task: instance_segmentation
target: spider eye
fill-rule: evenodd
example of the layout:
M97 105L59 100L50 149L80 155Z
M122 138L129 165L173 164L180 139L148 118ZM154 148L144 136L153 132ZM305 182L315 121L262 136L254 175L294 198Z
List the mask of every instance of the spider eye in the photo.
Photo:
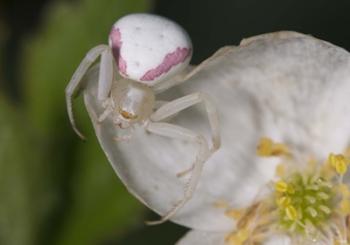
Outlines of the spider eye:
M131 113L124 110L120 110L120 113L122 116L123 117L126 119L131 120L133 120L137 118L137 115L135 115Z

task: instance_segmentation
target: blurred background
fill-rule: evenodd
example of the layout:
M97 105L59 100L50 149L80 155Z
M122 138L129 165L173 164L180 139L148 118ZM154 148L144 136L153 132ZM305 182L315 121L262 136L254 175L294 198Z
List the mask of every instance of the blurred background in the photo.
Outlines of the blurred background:
M89 140L82 142L72 131L65 111L64 90L72 74L87 51L98 44L106 42L112 24L123 15L134 12L151 12L168 17L178 22L189 32L194 44L193 64L197 64L220 47L230 44L238 44L242 38L279 30L293 30L313 35L349 50L350 46L349 26L350 20L350 0L311 0L307 1L287 0L179 0L173 1L155 0L0 0L0 245L81 245L173 244L186 232L186 228L170 223L153 227L144 226L144 221L158 217L149 211L127 192L114 173L98 144L81 100L76 103L76 119Z

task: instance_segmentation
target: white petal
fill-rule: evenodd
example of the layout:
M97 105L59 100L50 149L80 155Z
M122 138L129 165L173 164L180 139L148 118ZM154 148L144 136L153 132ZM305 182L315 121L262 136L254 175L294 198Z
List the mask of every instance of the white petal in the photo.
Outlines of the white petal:
M350 69L349 54L344 50L325 42L301 34L285 33L282 37L275 34L266 35L239 48L232 48L230 52L207 65L189 81L165 94L163 99L169 100L191 92L202 91L210 95L219 109L222 134L222 147L207 163L199 185L192 200L174 217L174 221L192 228L216 231L231 230L234 223L224 215L223 209L213 205L219 201L224 201L236 208L243 207L251 204L259 191L273 176L277 161L262 159L255 156L255 147L260 137L269 136L278 141L287 143L298 150L324 157L331 151L338 152L343 150L348 142L349 122L350 116L347 98L350 91ZM183 196L183 187L186 178L177 178L175 174L188 168L194 157L195 147L189 144L145 133L142 128L137 127L130 142L117 142L113 139L118 131L108 119L99 125L94 118L94 114L102 113L97 104L92 76L90 86L85 94L85 103L93 120L95 129L101 145L114 169L130 191L152 209L161 214L166 212ZM179 113L176 123L207 133L206 117L201 108ZM118 132L128 134L125 130Z
M224 245L225 243L225 233L215 232L208 232L204 231L192 230L187 233L176 245Z

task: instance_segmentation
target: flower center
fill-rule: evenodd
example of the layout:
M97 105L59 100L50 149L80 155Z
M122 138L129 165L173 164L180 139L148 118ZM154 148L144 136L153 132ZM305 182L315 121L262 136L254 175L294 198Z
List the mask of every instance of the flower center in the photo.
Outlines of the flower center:
M226 214L237 221L237 228L226 237L226 244L233 245L260 244L268 237L275 233L284 233L290 237L294 244L310 244L314 242L318 244L337 245L350 245L350 186L342 181L347 171L350 163L349 156L341 154L330 154L327 160L323 162L318 162L313 159L302 160L301 156L295 157L286 145L274 142L268 138L262 138L257 148L257 155L264 157L277 157L283 162L276 167L276 179L272 182L274 186L272 193L247 207L240 210L234 209L227 209Z
M280 164L276 172L279 178L274 183L274 208L277 212L277 222L281 228L292 236L296 236L303 237L312 241L328 241L329 244L333 243L348 244L349 240L349 225L346 220L350 213L350 195L349 186L343 183L343 178L347 171L350 160L344 154L335 154L331 153L326 161L322 163L316 161L312 159L300 169L296 169L295 166L300 166L300 158L296 159L286 145L275 143L270 139L262 138L257 148L257 154L262 157L279 157L284 164Z
M280 180L275 183L275 196L276 202L279 212L280 225L284 228L291 231L300 231L305 232L306 227L317 227L328 220L334 210L333 199L334 195L333 184L328 181L324 178L317 175L307 174L295 173L285 180Z

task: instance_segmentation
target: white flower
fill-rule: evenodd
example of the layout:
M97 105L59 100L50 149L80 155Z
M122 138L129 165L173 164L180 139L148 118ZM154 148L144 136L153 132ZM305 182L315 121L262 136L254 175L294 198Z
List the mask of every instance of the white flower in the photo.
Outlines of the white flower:
M349 196L349 176L344 173L349 163L344 154L349 144L350 128L350 56L348 52L329 43L301 34L290 32L281 32L258 36L243 41L240 46L231 48L227 53L202 66L201 70L189 81L165 94L165 100L190 92L203 91L211 96L219 110L222 136L222 147L207 161L198 187L192 199L171 220L193 229L180 241L179 245L261 244L349 244L349 236ZM130 192L146 205L161 215L167 212L182 196L186 176L177 178L176 174L188 168L193 159L194 146L182 142L148 134L140 128L133 130L131 140L123 142L114 141L116 134L126 134L115 128L109 119L100 124L95 119L102 109L96 100L94 72L90 72L89 86L85 93L85 102L101 145L113 167ZM179 124L206 133L207 124L202 109L198 109L178 114L174 119Z

